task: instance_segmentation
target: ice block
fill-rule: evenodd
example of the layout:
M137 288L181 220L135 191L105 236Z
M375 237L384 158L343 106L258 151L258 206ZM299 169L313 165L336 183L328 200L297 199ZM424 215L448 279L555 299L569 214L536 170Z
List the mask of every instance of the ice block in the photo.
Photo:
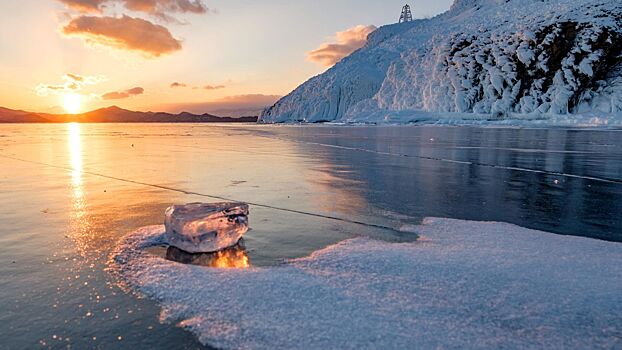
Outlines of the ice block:
M177 205L169 207L165 213L165 220L166 236L170 245L191 253L198 253L215 252L236 245L240 239L248 230L248 219L249 209L247 204L222 202L223 203L192 203L184 205Z

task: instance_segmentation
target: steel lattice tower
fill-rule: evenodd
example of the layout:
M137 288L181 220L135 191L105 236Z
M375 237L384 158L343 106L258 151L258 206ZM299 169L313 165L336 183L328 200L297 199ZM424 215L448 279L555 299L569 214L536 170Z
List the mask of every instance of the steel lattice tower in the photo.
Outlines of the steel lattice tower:
M402 12L398 23L409 22L413 20L410 6L407 4L403 6Z

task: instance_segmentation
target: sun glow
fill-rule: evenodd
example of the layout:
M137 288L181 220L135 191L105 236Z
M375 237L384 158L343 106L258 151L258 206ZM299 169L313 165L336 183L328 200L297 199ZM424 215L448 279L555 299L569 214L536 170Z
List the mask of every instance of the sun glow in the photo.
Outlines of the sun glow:
M74 186L80 187L82 180L82 155L81 132L81 128L80 124L76 123L68 123L68 134L69 152L72 171L72 178Z
M68 113L71 114L76 114L80 112L82 107L82 96L78 94L72 93L67 93L69 94L66 94L62 97L63 101L62 100L64 110Z
M248 254L244 247L239 244L238 245L213 253L204 253L194 254L186 252L173 246L169 246L166 252L166 258L169 260L179 262L185 264L189 264L217 268L232 268L241 269L250 268L251 266Z

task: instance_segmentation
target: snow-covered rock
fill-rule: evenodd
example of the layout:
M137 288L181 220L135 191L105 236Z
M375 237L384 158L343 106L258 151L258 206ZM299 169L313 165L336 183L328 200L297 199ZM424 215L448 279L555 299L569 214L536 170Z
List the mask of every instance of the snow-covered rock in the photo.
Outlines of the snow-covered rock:
M352 122L408 122L420 119L422 112L433 112L434 118L455 118L456 114L470 118L499 119L516 116L552 117L588 113L622 117L622 4L617 0L456 0L449 11L434 18L384 26L369 35L367 45L344 59L326 72L311 79L262 113L261 122L310 122L329 121Z

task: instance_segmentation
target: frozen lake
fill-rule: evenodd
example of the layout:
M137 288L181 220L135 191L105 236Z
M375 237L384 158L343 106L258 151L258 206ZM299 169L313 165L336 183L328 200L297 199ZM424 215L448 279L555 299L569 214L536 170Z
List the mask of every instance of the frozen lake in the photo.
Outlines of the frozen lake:
M110 254L122 236L142 226L163 223L165 208L172 204L227 199L251 203L250 232L246 235L244 256L253 266L274 267L285 259L300 258L348 238L365 237L388 242L412 242L417 238L412 229L426 217L442 217L468 220L505 222L536 230L601 239L614 250L622 239L622 130L481 128L461 127L369 127L164 124L139 125L65 124L61 125L2 125L0 129L0 223L0 301L0 348L118 348L187 349L204 348L192 334L159 321L160 308L152 301L127 294L108 271ZM167 252L155 249L152 253L163 255ZM619 332L620 323L611 326Z

